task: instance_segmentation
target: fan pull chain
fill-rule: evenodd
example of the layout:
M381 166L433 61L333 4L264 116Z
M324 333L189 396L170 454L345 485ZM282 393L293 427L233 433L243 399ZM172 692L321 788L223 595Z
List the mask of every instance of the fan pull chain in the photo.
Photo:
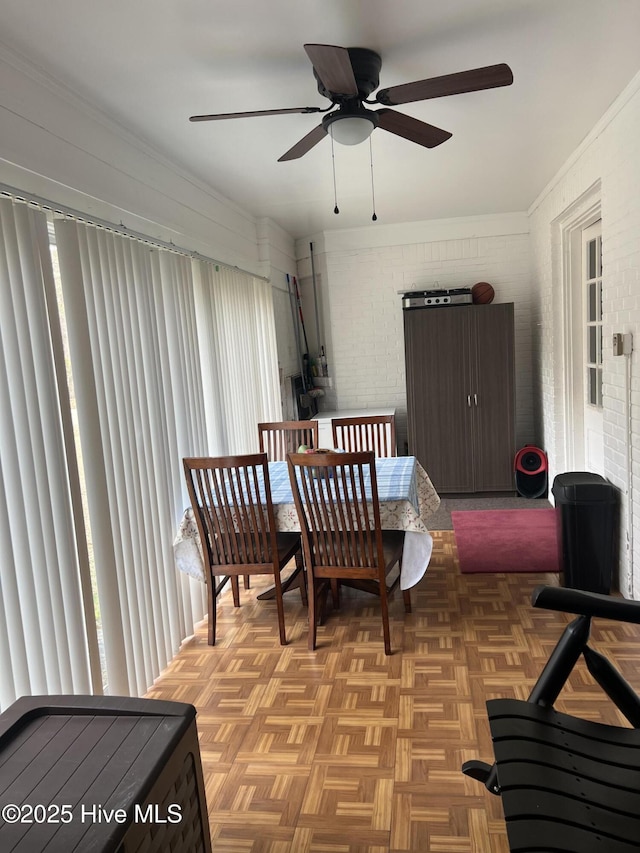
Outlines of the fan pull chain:
M331 138L332 167L333 171L334 198L335 205L334 210L334 214L339 214L339 210L337 202L336 174L335 167L335 163L334 142L333 135L330 130L329 134Z
M374 181L373 166L372 145L371 136L369 136L370 159L371 177L372 201L373 213L372 217L372 221L377 221L377 215L375 209L375 198Z

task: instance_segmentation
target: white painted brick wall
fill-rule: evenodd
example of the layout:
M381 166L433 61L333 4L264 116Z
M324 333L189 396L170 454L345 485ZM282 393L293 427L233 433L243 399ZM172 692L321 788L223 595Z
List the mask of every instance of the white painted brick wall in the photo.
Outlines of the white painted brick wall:
M632 572L627 548L629 535L637 555L640 548L640 364L637 351L640 346L640 163L637 140L640 136L640 81L637 77L607 113L561 172L544 191L530 210L532 273L536 299L533 308L537 333L534 340L535 392L542 399L543 435L549 452L551 477L566 469L562 413L565 405L560 365L558 317L560 313L557 232L551 224L599 180L602 209L603 271L603 321L604 355L603 396L605 444L605 474L622 492L619 581L621 592L631 595L631 574L635 576L634 597L640 597L640 559L636 555ZM611 343L613 332L632 332L636 349L630 360L632 380L631 442L628 438L625 358L613 357ZM627 493L629 448L633 467L631 502ZM627 524L628 514L632 515L632 525Z
M516 334L516 380L517 444L536 443L533 421L530 314L531 310L529 242L527 233L474 237L471 224L470 236L404 245L384 246L327 252L324 259L333 349L328 353L336 388L336 401L339 408L373 408L377 406L397 406L399 446L403 448L406 437L406 400L403 321L400 290L440 288L469 287L478 281L490 281L496 290L496 302L514 302Z

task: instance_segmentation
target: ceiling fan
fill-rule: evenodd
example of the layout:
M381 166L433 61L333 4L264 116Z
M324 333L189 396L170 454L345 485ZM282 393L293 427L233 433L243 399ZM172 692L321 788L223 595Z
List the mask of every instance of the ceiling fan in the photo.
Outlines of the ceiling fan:
M190 116L192 122L295 113L326 113L319 124L279 158L279 162L300 158L330 133L334 140L343 144L357 144L363 141L378 127L428 148L436 147L451 137L449 132L389 108L400 104L510 85L513 81L512 71L506 63L498 64L394 86L378 91L374 100L367 100L368 96L378 88L381 58L375 51L364 48L348 48L318 44L305 44L304 48L312 64L319 92L332 102L329 107L303 107ZM382 104L383 108L375 110L367 109L363 104Z

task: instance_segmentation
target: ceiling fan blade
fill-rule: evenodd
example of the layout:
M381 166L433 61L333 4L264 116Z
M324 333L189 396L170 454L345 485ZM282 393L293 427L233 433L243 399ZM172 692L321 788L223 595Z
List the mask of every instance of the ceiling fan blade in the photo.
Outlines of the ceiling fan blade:
M406 115L390 109L381 109L376 111L379 118L379 127L413 142L429 148L433 148L448 140L452 135L451 133Z
M446 75L391 87L379 91L376 97L377 102L390 106L417 101L505 86L513 84L513 73L507 64L502 63L494 65Z
M282 156L277 161L281 162L300 158L323 139L326 135L326 131L323 125L320 124L305 136Z
M342 47L318 44L305 44L304 47L320 81L328 91L334 94L354 96L358 94L358 87L354 74L348 50Z
M316 107L300 107L298 108L291 108L268 110L263 110L216 114L191 116L189 120L193 122L251 117L274 115L297 113L308 113L323 112L322 108Z

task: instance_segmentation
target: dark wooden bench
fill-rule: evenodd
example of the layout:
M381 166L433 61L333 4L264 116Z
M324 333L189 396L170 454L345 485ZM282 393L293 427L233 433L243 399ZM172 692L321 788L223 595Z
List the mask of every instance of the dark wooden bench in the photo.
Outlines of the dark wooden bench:
M527 701L508 699L489 700L487 706L496 763L492 765L476 760L463 763L462 772L482 782L491 792L501 796L511 853L629 853L640 850L640 698L604 656L587 646L593 616L640 624L640 603L569 589L539 586L533 593L533 606L580 615L566 627ZM632 728L606 725L559 713L552 706L581 654L592 676L628 720Z

